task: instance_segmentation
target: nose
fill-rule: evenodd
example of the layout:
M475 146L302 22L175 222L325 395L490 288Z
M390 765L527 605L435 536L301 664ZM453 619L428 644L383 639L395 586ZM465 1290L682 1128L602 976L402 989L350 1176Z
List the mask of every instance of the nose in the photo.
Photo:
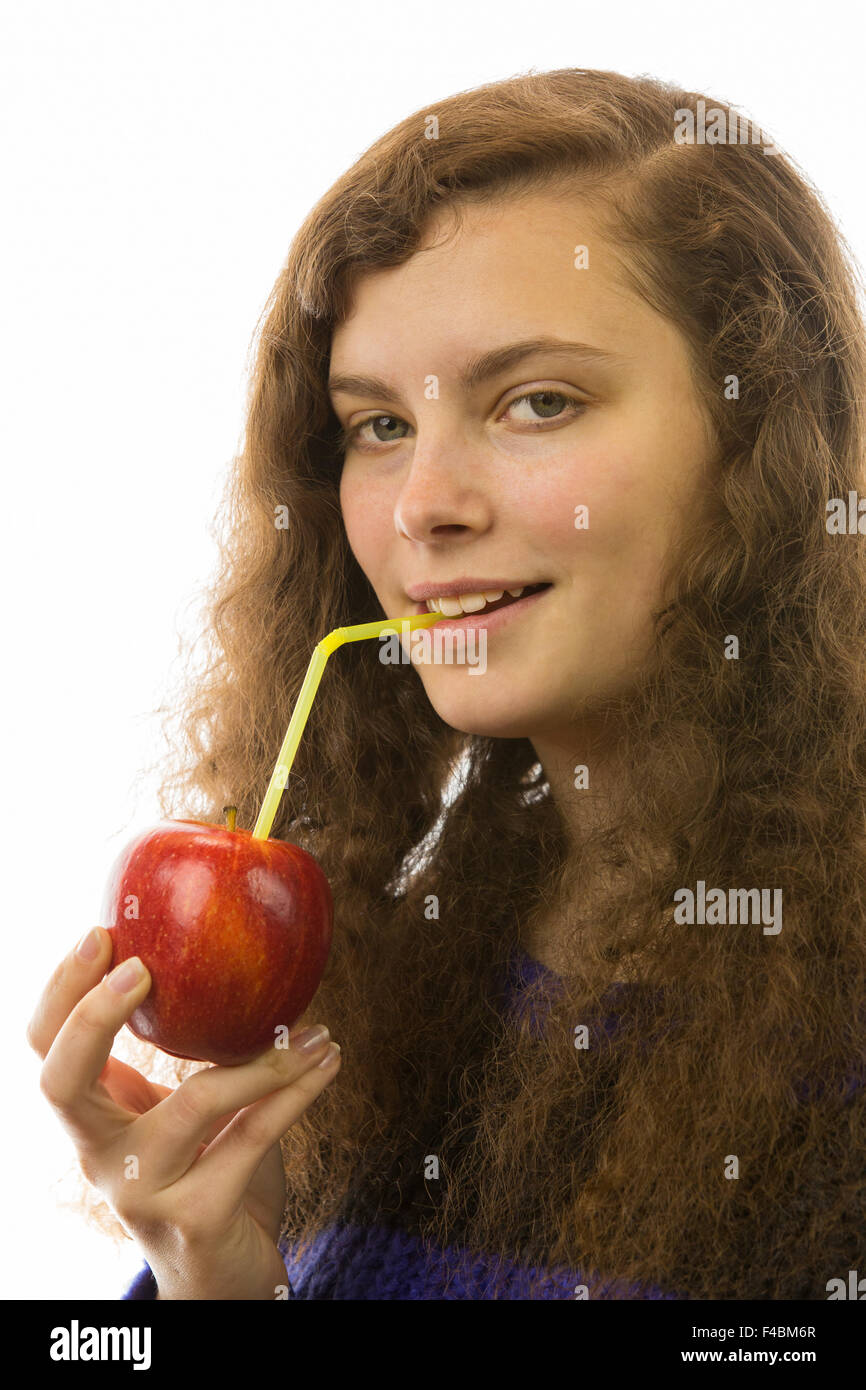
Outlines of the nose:
M422 442L420 434L394 506L394 521L396 533L414 541L425 541L484 531L491 522L491 501L485 482L485 472L476 451L451 433L446 439L444 430L435 439L431 436Z

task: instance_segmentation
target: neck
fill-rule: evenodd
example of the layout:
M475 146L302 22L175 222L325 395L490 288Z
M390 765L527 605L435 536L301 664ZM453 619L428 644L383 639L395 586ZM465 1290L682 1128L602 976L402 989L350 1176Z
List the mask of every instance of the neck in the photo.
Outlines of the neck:
M618 783L616 743L610 736L610 731L599 722L594 725L583 725L579 731L539 735L530 739L541 764L573 849L577 847L588 832L603 825L609 816L613 792Z
M559 812L574 859L580 846L590 831L602 828L609 822L621 773L617 765L617 748L609 727L598 721L562 732L532 737L531 741ZM557 902L542 904L526 925L523 940L524 949L535 959L560 974L568 967L563 952L564 928L572 916L591 914L592 900L609 891L611 884L610 875L606 874L604 883L578 882L567 872L563 891Z

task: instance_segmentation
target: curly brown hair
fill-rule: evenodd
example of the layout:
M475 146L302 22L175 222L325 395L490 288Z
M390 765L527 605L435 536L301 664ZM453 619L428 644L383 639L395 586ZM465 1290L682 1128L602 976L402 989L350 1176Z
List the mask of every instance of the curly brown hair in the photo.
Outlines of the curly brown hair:
M435 103L440 138L425 139L426 112L415 112L376 142L317 203L296 235L260 323L243 446L229 481L221 568L208 591L205 664L184 683L168 721L172 746L160 797L163 814L218 821L227 801L252 826L315 644L334 627L386 617L348 545L339 505L339 427L326 388L330 340L360 275L408 260L434 211L560 188L592 197L640 295L681 330L718 446L712 523L683 537L673 602L655 615L654 658L636 690L604 705L622 730L615 816L572 845L530 741L459 734L437 716L412 665L383 667L360 642L330 659L272 831L314 852L332 884L336 908L333 947L312 1012L344 1047L342 1074L284 1137L290 1237L302 1245L331 1220L383 1221L420 1235L431 1252L452 1247L537 1266L530 1297L553 1266L664 1287L692 1299L826 1299L826 1283L862 1263L866 1103L850 1081L865 1057L866 581L862 541L827 534L827 500L863 488L866 358L855 261L819 196L789 158L752 144L677 143L674 112L695 107L702 94L612 72L562 69L491 83ZM499 983L534 914L572 900L575 884L593 911L569 911L565 965L543 1035L498 1007ZM711 885L771 884L785 893L785 928L780 934L672 927L675 890L700 879ZM617 1030L605 1046L573 1047L574 1026L601 1016L614 981L620 981ZM740 634L740 660L719 660L720 634ZM735 405L719 387L732 372L744 386ZM440 1179L424 1179L426 1155L439 1157ZM739 1157L739 1180L725 1177L727 1156ZM201 1065L171 1063L178 1079Z

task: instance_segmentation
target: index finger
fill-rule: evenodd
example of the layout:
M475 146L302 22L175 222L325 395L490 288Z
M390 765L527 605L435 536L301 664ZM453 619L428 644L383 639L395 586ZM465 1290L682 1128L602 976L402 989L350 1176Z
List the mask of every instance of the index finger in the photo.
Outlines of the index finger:
M39 999L26 1031L27 1042L44 1059L72 1009L104 975L112 956L112 943L110 935L104 928L94 927L91 932L85 934L70 953L64 957L49 979Z
M93 988L75 1005L54 1039L43 1065L40 1081L42 1091L73 1138L88 1145L104 1143L137 1117L136 1113L125 1109L114 1101L99 1080L109 1058L115 1035L146 996L152 986L152 978L138 957L122 961L111 974ZM134 984L125 978L135 961L141 966L141 974Z

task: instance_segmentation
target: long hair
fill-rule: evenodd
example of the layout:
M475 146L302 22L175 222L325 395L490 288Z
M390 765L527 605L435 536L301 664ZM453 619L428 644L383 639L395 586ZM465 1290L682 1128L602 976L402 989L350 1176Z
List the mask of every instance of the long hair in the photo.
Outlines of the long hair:
M288 1236L301 1247L330 1221L382 1222L419 1237L427 1248L532 1265L528 1297L541 1297L547 1270L580 1271L591 1295L612 1296L647 1282L691 1299L819 1298L862 1257L866 960L866 678L864 541L827 530L827 501L863 487L866 362L856 266L820 197L787 157L754 143L680 142L676 112L728 104L648 78L569 68L490 83L410 115L375 143L316 204L295 237L258 328L245 435L226 493L221 567L207 593L206 656L172 711L171 756L160 791L162 814L219 821L226 802L252 827L314 646L333 627L388 617L351 552L341 518L339 426L326 393L330 341L361 275L411 258L434 212L555 189L592 199L635 291L680 330L716 442L711 520L680 538L671 601L655 614L652 658L632 692L599 707L617 730L618 779L610 820L571 842L529 738L500 740L456 732L437 715L412 664L383 667L370 643L348 644L330 658L271 833L312 851L330 880L336 907L332 953L307 1021L324 1021L343 1048L342 1072L282 1141L290 1196ZM502 1007L501 983L532 916L570 900L576 885L583 906L569 914L559 989L531 986L524 1015ZM755 925L677 923L674 894L701 881L709 888L783 890L784 928L771 936ZM533 1002L546 1005L544 1029L532 1026ZM724 659L729 634L739 638L739 660Z

